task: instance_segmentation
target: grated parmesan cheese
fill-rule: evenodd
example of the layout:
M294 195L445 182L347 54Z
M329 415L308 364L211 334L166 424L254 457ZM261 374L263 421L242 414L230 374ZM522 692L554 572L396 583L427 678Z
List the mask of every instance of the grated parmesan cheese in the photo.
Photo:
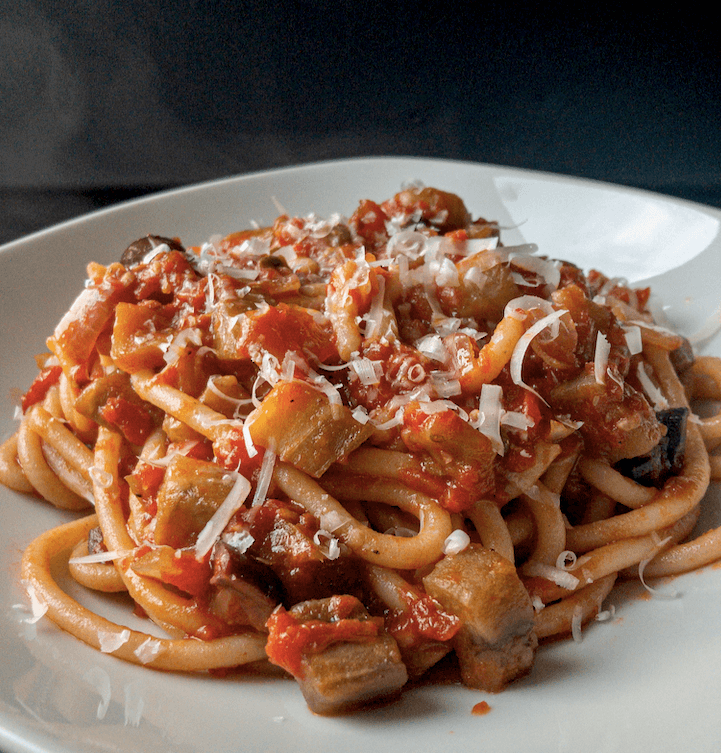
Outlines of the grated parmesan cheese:
M200 533L195 543L195 553L196 559L200 560L208 553L227 525L231 518L242 505L250 492L251 488L250 482L239 473L234 472L235 482L227 496Z
M445 539L442 550L445 555L451 555L460 553L470 545L470 537L466 532L460 529L456 529Z
M606 381L606 374L608 367L608 360L611 346L604 334L599 331L597 334L594 358L594 376L597 384L604 385Z
M547 405L546 401L539 393L524 382L522 378L522 373L523 361L528 348L532 340L544 330L560 319L564 314L568 313L565 309L561 309L545 316L534 324L520 338L513 351L510 361L510 375L513 382L517 385L526 389L534 394Z

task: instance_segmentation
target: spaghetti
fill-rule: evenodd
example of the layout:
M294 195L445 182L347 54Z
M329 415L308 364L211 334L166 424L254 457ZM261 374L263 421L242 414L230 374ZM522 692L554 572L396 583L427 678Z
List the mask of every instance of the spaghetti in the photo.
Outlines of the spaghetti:
M690 412L689 400L721 400L721 362L694 355L685 339L656 325L647 306L650 291L536 255L533 247L504 247L495 223L471 217L459 196L413 185L380 204L365 199L349 219L280 216L271 227L247 230L186 250L178 240L149 236L129 246L118 264L88 266L89 283L50 336L38 377L23 398L21 427L0 449L0 482L19 492L38 495L60 508L93 513L47 532L27 546L21 571L32 597L60 627L100 650L152 668L191 671L276 664L296 678L311 709L330 714L395 692L446 657L455 657L465 684L493 692L530 671L539 639L573 634L597 614L619 575L653 577L695 569L721 557L721 532L711 531L688 543L711 477L721 465L712 452L721 441L720 417L698 418ZM138 609L168 634L161 639L114 624L78 604L53 582L49 561L64 555L73 578L91 590L128 593Z

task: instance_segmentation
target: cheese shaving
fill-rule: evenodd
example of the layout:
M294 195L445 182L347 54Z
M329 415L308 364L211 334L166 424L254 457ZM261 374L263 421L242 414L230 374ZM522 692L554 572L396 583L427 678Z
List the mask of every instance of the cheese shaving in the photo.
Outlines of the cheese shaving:
M635 325L623 327L627 346L631 355L635 355L641 353L643 349L641 330L639 326Z
M646 394L650 399L656 410L663 410L669 407L668 402L662 392L653 382L645 370L644 363L640 361L637 368L637 376Z
M470 537L466 532L460 529L456 529L445 539L442 550L445 555L452 555L460 553L470 545Z
M575 590L580 583L579 579L571 573L559 568L538 562L531 561L525 564L523 568L524 574L530 577L540 577L550 581L567 590Z
M594 358L594 376L597 384L604 385L606 381L606 373L608 366L608 360L611 346L604 334L599 331L597 334Z
M484 384L480 391L478 419L474 427L490 440L494 451L501 456L504 454L504 445L500 434L501 418L503 413L502 398L502 389L501 385Z
M256 506L264 502L271 482L276 460L276 453L273 447L268 447L265 450L257 482L256 489L251 506Z
M149 637L133 652L142 664L147 664L154 660L161 652L163 648L163 646L160 640Z
M254 537L249 532L244 530L241 530L221 535L222 540L228 547L241 554L245 553L252 545L255 541Z
M99 643L100 651L104 653L113 653L130 640L131 633L129 629L125 629L119 632L113 631L98 631L97 635Z
M67 561L71 564L90 564L111 562L122 558L132 553L132 550L109 550L111 551L100 552L71 558Z
M522 374L523 360L532 340L544 330L555 322L559 320L561 316L567 313L566 309L561 309L545 316L529 328L520 338L513 351L510 361L510 375L512 380L515 384L524 388L533 393L546 404L545 400L539 393L524 382L522 378Z
M231 518L244 503L251 489L251 484L245 477L238 473L234 473L235 482L227 496L200 533L195 544L195 553L196 559L200 560L208 553L227 525Z
M338 540L329 532L320 528L314 535L313 538L314 543L318 546L325 557L330 560L336 560L340 555L340 546Z

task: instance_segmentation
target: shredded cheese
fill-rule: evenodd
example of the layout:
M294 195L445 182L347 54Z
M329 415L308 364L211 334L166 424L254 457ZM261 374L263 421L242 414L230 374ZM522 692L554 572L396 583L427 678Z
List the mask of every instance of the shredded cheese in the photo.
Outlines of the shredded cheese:
M567 313L566 309L561 309L545 316L529 328L520 338L513 351L510 361L510 375L512 380L515 384L524 388L533 393L546 404L545 400L539 393L524 382L522 376L523 360L532 340L544 330L560 319L563 315Z
M234 473L235 483L225 499L199 534L195 546L195 553L196 559L200 560L208 553L227 525L231 518L244 502L251 490L251 484L245 477L238 473Z
M597 334L594 358L594 376L597 384L604 385L606 381L606 374L608 367L608 361L611 346L604 334L599 331Z
M442 550L445 555L452 555L460 553L470 545L470 537L466 532L460 529L456 529L445 539Z

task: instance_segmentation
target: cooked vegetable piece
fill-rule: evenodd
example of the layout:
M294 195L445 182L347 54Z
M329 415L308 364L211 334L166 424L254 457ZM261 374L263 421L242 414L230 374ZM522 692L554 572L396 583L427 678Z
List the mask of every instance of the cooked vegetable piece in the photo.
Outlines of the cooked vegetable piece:
M404 414L404 426L401 435L409 451L427 453L432 463L426 463L427 470L442 477L445 487L438 501L449 511L458 512L467 508L477 500L492 493L495 483L493 466L496 456L491 441L464 421L454 412L449 410L428 414L417 404L410 404Z
M95 380L82 390L75 403L75 409L82 415L111 430L119 430L131 444L141 444L161 422L163 414L159 409L141 399L131 387L128 374L120 371L115 371Z
M178 548L192 546L203 528L223 502L234 485L234 479L232 475L213 463L180 455L176 455L169 463L164 479L158 491L155 536L156 543Z
M299 603L287 612L280 610L272 615L268 623L270 634L266 650L271 661L293 674L310 709L319 714L337 713L398 692L408 679L406 668L402 661L395 641L384 631L381 618L371 618L359 600L352 596L345 595Z
M123 253L120 261L124 266L129 267L141 263L148 254L157 248L163 245L167 245L169 249L185 253L185 249L177 239L173 239L161 236L148 235L135 241L128 246Z
M196 560L193 549L177 550L167 545L161 545L153 547L145 546L139 548L130 567L136 573L159 580L185 593L195 597L202 596L207 590L211 574L206 562Z
M282 601L283 589L280 581L270 567L262 562L249 556L220 540L215 546L212 557L213 573L210 582L214 589L209 608L230 625L248 625L259 631L266 631L266 622L275 608Z
M327 395L305 382L279 382L265 398L261 406L251 417L250 432L254 442L264 447L274 447L279 458L318 479L334 462L339 461L362 444L373 431L372 425L360 423L354 419L350 410L342 405L332 405Z
M250 310L239 315L232 331L235 338L235 358L250 358L260 366L264 353L272 354L281 364L288 351L299 354L311 353L322 363L338 357L328 322L314 312L298 306L281 303L276 306Z
M345 554L349 551L335 540L336 551L330 551L328 534L322 536L318 534L320 526L316 518L291 502L269 499L262 504L242 510L239 514L240 524L255 540L247 553L267 564L276 574L283 585L287 598L286 603L293 604L312 598L322 598L353 589L358 576L358 565Z
M402 659L411 678L417 678L439 661L452 650L451 640L460 628L460 621L458 617L444 610L438 602L423 591L419 586L406 582L397 572L370 565L366 570L366 577L371 588L385 605L385 624L388 631L398 644Z
M446 608L461 619L462 625L454 639L454 647L459 660L463 681L468 686L491 692L499 692L511 681L526 674L531 669L538 641L533 631L533 608L528 594L511 563L493 551L472 543L468 548L457 554L445 556L423 580L426 591Z
M643 485L661 488L669 476L678 473L683 463L686 433L686 424L689 411L684 406L655 412L659 421L668 430L649 454L619 461L615 467L623 474Z
M170 326L172 315L160 304L155 301L148 301L138 304L120 302L116 308L110 354L117 366L125 371L132 373L147 368L155 369L164 367L164 354L169 342L169 333L163 330Z

